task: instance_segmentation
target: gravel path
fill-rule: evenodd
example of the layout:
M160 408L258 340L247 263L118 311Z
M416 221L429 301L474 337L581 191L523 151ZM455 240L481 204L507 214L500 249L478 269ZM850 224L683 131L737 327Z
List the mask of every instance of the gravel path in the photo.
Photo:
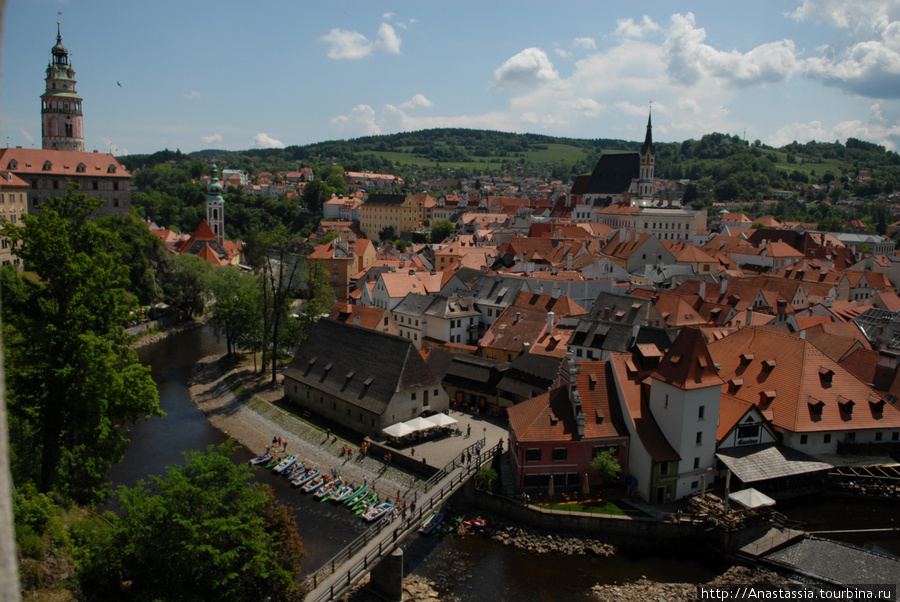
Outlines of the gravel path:
M198 362L189 384L192 400L205 414L212 425L237 441L255 455L263 454L276 435L288 440L287 453L298 453L302 459L328 470L335 468L346 478L360 482L366 477L369 483L388 480L393 488L408 485L409 475L394 467L385 468L381 460L370 457L361 457L356 444L332 437L327 442L324 430L297 418L273 404L283 398L282 384L270 384L270 375L261 375L246 367L231 368L221 356L210 356ZM354 451L352 461L339 455L343 446L351 447Z

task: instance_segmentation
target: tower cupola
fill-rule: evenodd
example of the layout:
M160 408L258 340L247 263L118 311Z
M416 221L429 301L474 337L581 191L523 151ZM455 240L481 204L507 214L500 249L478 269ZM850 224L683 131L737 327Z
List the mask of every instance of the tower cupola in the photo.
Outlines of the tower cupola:
M75 72L70 62L67 48L63 45L58 21L57 41L51 50L51 57L46 70L45 91L42 95L42 149L84 151L82 99L76 92Z

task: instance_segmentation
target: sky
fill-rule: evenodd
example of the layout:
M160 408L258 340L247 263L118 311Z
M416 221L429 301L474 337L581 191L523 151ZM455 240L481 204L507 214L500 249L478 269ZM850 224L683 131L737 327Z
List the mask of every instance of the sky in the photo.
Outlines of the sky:
M9 146L40 147L40 96L59 21L63 44L68 48L83 106L86 149L122 155L174 150L270 148L442 127L473 128L587 139L643 140L648 114L652 109L654 141L680 141L718 131L780 147L793 141L863 139L900 151L900 0L730 0L609 2L605 0L303 1L162 0L10 0L6 3L0 60L0 135Z

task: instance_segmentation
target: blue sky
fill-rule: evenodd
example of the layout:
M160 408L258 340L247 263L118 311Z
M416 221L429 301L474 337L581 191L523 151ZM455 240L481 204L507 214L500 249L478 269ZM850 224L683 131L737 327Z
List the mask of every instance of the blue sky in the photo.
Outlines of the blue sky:
M188 152L206 148L241 149L281 146L437 127L461 127L584 138L642 140L651 101L655 141L679 141L717 131L777 145L806 140L842 141L851 136L900 149L900 0L802 0L609 2L605 1L417 1L302 2L293 0L233 1L12 0L6 5L0 78L0 135L11 145L40 147L40 97L58 18L83 100L86 148L123 154L148 153L167 148Z

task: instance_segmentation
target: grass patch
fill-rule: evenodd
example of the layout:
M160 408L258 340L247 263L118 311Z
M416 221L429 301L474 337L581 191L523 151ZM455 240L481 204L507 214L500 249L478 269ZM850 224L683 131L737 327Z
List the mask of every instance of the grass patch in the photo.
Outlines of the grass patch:
M554 510L590 513L619 516L642 517L649 517L649 515L635 507L622 501L604 500L595 500L597 501L576 502L578 501L558 503L539 504L539 507Z

